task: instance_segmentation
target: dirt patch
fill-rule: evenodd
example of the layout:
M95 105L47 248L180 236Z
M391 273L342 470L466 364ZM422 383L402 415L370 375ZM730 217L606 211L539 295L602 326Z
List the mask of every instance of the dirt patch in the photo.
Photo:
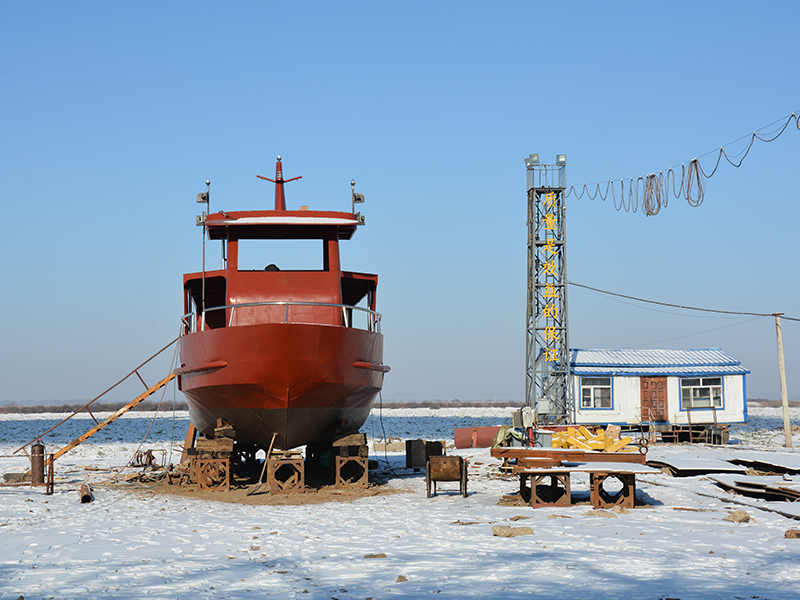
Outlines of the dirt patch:
M370 484L368 488L337 488L333 485L316 488L311 487L306 489L304 493L296 493L271 494L266 487L257 493L247 496L250 485L235 488L228 491L196 491L195 486L186 486L172 485L162 482L147 492L158 495L170 495L209 501L215 501L251 505L306 505L330 502L348 503L361 498L389 495L402 492L390 486Z

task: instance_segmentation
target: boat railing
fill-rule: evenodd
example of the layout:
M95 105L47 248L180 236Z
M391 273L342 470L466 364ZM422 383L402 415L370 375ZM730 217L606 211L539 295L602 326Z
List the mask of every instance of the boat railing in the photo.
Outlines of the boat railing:
M380 333L381 314L377 312L358 306L328 303L293 301L267 301L263 302L240 303L232 305L209 307L198 318L198 313L192 312L185 314L181 319L185 327L185 333L194 333L205 330L205 313L222 310L231 310L227 325L229 327L233 326L234 315L237 308L245 308L267 306L285 306L284 323L308 323L308 321L290 321L290 306L311 306L316 307L339 308L342 312L342 322L345 327L357 327L354 323L353 312L358 311L366 316L366 330Z

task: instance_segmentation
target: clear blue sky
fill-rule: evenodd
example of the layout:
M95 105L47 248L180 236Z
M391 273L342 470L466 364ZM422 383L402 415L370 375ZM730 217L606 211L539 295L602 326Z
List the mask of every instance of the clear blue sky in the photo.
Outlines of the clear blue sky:
M287 187L288 207L348 210L351 178L365 195L366 224L342 252L345 268L380 274L378 299L385 337L385 400L524 398L526 249L524 156L537 151L545 162L567 153L569 184L637 177L687 162L800 109L800 80L796 75L798 2L552 3L548 2L385 2L225 3L195 2L4 2L0 8L0 196L4 217L0 340L0 402L50 402L92 398L178 334L182 307L181 274L201 268L201 241L195 197L212 180L212 211L270 207L272 187L254 176L273 174L275 155L283 155L286 176L304 176ZM734 311L799 313L800 131L789 129L776 143L757 143L740 169L724 166L707 183L706 200L699 209L675 199L655 218L615 211L612 203L567 197L568 275L575 282L653 300ZM570 287L571 346L586 348L723 348L750 369L748 396L780 398L773 319L716 318L616 300ZM790 398L800 398L800 323L783 323ZM147 374L154 381L169 369L169 356Z

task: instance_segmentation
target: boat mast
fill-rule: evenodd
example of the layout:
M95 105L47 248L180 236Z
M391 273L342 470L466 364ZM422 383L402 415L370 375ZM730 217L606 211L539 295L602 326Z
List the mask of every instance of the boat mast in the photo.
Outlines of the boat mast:
M271 179L263 176L257 175L258 178L275 183L275 205L274 210L279 211L286 211L285 202L284 183L296 180L303 177L299 176L286 180L283 179L281 156L277 155L276 172L275 179Z
M205 319L205 282L206 278L205 255L205 251L206 229L205 225L207 217L210 211L210 180L206 181L207 188L206 192L198 194L196 198L197 203L206 203L206 211L204 211L197 218L197 224L202 226L203 241L202 262L202 275L201 298L201 324L200 329L204 331Z

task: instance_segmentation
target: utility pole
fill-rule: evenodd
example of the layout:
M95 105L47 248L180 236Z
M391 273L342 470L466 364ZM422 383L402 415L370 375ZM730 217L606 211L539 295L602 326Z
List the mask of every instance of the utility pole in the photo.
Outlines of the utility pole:
M788 393L786 381L784 355L781 323L780 316L784 313L772 313L775 318L780 376L783 417L785 436L785 445L788 449L793 447L792 441L791 426L789 414L788 397Z

